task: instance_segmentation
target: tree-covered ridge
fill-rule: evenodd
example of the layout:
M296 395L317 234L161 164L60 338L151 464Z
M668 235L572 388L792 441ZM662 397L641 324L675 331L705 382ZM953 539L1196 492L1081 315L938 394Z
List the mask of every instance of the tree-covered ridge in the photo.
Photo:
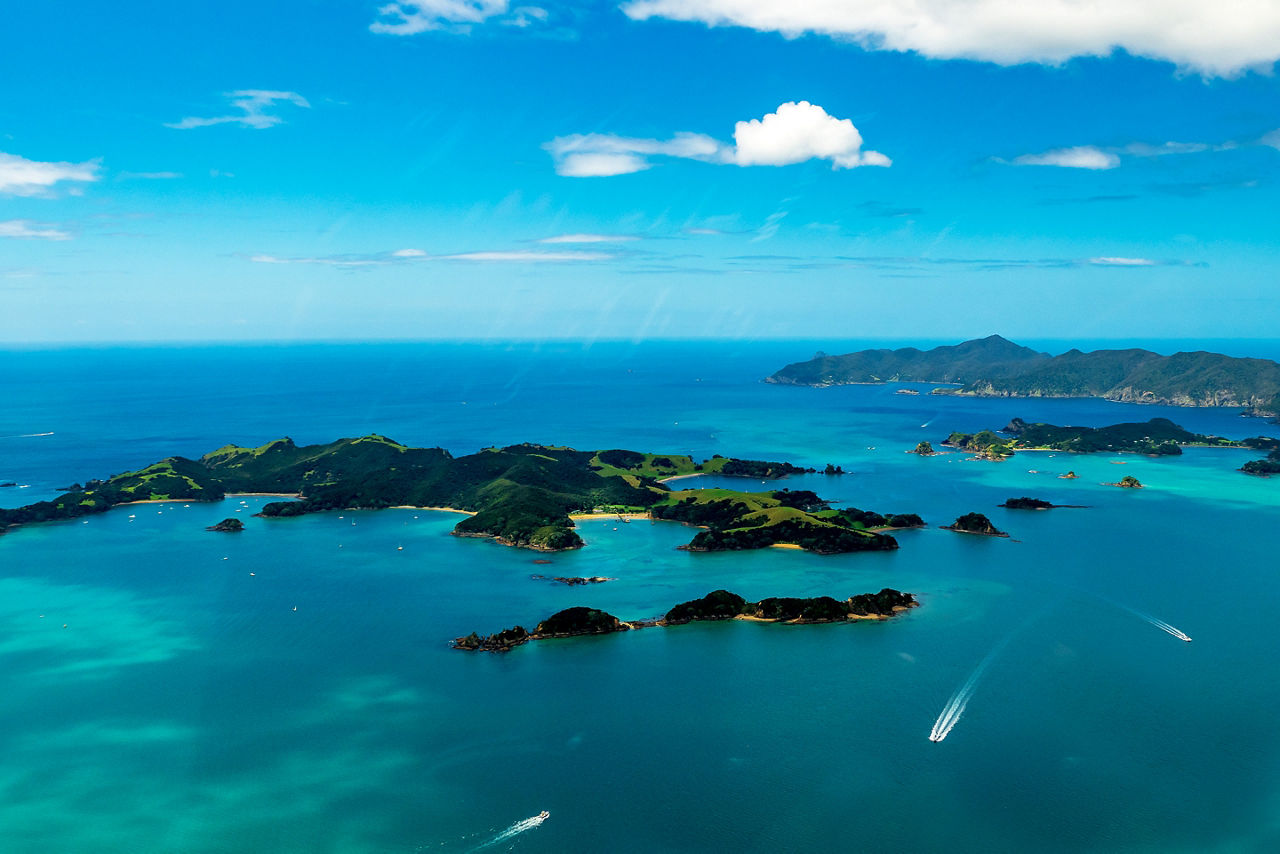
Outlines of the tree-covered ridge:
M756 602L748 602L740 595L724 590L716 590L703 597L674 606L662 618L626 622L605 611L582 606L565 609L541 621L532 633L518 625L487 636L476 633L454 639L453 648L468 651L506 652L531 640L605 634L655 626L676 626L695 621L717 621L740 619L797 624L840 622L855 620L885 620L920 604L913 595L885 587L878 593L858 594L842 601L829 596L807 597L769 597Z
M922 351L915 348L866 350L839 356L820 354L807 361L788 365L766 379L770 382L814 386L898 381L960 384L959 389L935 389L935 393L1006 397L1098 397L1119 401L1190 406L1243 406L1260 413L1280 414L1280 364L1271 360L1234 357L1202 351L1182 352L1167 356L1141 349L1082 351L1074 349L1057 356L1037 352L995 336Z
M866 529L886 526L915 527L923 523L913 514L883 515L851 509L834 510L810 491L743 492L725 489L674 490L652 506L649 511L654 518L678 521L707 528L695 536L686 548L692 551L719 551L753 549L776 545L791 545L823 554L896 549L899 544L892 537Z
M1130 422L1096 428L1072 426L1060 426L1042 423L1029 424L1015 417L1001 432L1013 435L1011 447L1015 449L1047 449L1085 453L1105 451L1112 452L1130 452L1154 455L1177 455L1182 453L1181 446L1196 446L1231 447L1241 444L1221 437L1193 433L1165 418L1155 418L1145 422Z
M717 457L698 463L686 455L659 455L622 450L580 451L565 447L522 444L456 457L441 448L412 448L377 434L302 447L286 437L254 449L228 445L195 460L172 458L146 468L88 484L51 501L0 512L0 529L15 524L72 518L142 499L216 500L231 492L297 494L298 500L267 503L260 514L266 517L287 517L328 510L401 506L454 508L473 514L456 524L455 535L493 538L505 544L544 550L572 549L584 545L569 515L590 512L642 512L669 499L673 492L659 478L704 472L780 476L802 470L788 464ZM690 545L697 550L750 548L787 542L825 552L897 547L894 540L859 530L851 523L816 518L811 511L832 515L825 502L809 491L781 491L748 498L751 519L735 517L732 525L714 525L718 533Z
M70 519L105 511L120 504L150 500L221 500L226 491L221 481L199 462L180 457L172 457L133 472L115 475L106 480L89 480L80 488L71 490L50 501L42 501L14 509L0 509L0 532L12 525Z

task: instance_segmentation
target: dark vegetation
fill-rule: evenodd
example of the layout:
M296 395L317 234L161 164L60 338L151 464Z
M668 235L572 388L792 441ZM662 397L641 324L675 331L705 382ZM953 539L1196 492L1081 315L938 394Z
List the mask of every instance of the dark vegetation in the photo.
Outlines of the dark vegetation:
M1193 433L1165 418L1155 418L1145 422L1123 423L1097 428L1067 426L1063 427L1041 423L1029 424L1015 417L1002 431L1013 436L1012 448L1049 449L1083 453L1100 452L1131 452L1152 455L1181 455L1181 445L1234 446L1235 442L1219 437Z
M815 469L795 466L790 463L748 460L727 459L719 473L726 476L765 479L773 479L795 474L814 473Z
M999 506L1010 509L1028 509L1032 510L1049 509L1054 508L1056 505L1042 499L1028 497L1010 498Z
M1265 476L1280 474L1280 440L1267 437L1258 437L1243 440L1242 445L1259 450L1269 450L1268 458L1246 462L1239 470L1251 474Z
M998 530L984 514L972 512L957 518L953 524L945 527L950 530L966 533L1000 537L1008 537L1007 533Z
M519 625L486 637L475 633L453 640L456 650L505 652L529 640L603 634L647 626L674 626L696 621L720 621L742 617L798 624L840 622L861 618L883 620L919 604L912 594L886 588L877 593L859 594L843 601L827 596L805 598L787 597L769 597L756 602L747 602L743 597L725 590L716 590L701 598L679 604L670 609L663 618L632 623L624 622L606 612L585 607L575 607L563 610L542 621L531 634Z
M864 529L868 527L890 526L889 519L903 522L896 527L912 527L919 519L911 513L886 517L870 513L873 524L865 524L858 510L832 510L812 492L806 490L753 493L708 489L675 492L649 510L654 518L679 521L709 529L698 533L686 548L692 551L720 551L753 549L782 544L793 545L822 554L895 549L899 544L891 537Z
M1013 451L1008 440L989 430L985 430L975 434L969 434L954 432L943 442L944 445L970 452L983 459L1002 460L1013 455Z
M242 521L233 517L229 517L208 528L207 530L217 532L239 532L244 529L244 525Z
M994 336L924 351L915 348L866 350L839 356L820 354L807 361L788 365L765 380L769 382L815 386L855 383L920 382L960 384L961 388L934 392L996 397L1099 397L1119 401L1194 406L1242 406L1257 414L1280 414L1280 364L1270 360L1232 357L1203 351L1177 353L1167 357L1142 349L1083 351L1074 349L1058 356L1038 352Z

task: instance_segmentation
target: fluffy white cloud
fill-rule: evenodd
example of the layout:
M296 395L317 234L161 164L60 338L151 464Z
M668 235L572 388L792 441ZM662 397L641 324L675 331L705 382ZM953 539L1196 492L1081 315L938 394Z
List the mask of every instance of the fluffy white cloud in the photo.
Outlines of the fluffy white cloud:
M915 52L930 58L983 60L1005 65L1029 62L1057 64L1078 56L1105 56L1120 48L1137 56L1166 61L1212 76L1229 76L1250 68L1269 68L1280 56L1280 3L1265 0L1107 0L841 0L627 0L621 8L631 19L663 18L718 26L731 25L781 33L789 38L812 32L852 40L867 49Z
M734 134L735 147L732 153L733 162L740 166L763 165L777 166L794 164L811 159L829 159L835 168L852 168L864 165L887 166L892 162L880 152L861 150L863 138L851 120L832 117L820 106L801 101L784 103L761 119L736 122Z
M666 140L624 137L606 134L582 134L559 137L543 146L554 156L557 174L572 177L598 177L634 173L651 167L650 156L663 156L742 166L768 165L773 166L790 165L813 159L831 160L834 168L853 168L859 166L890 166L891 160L879 152L862 149L862 136L850 120L833 118L820 106L801 101L785 103L763 118L736 122L734 132L734 145L728 145L703 134L681 132Z
M56 185L62 182L94 182L99 180L99 161L91 161L80 163L31 161L20 156L0 152L0 194L23 196L39 196L49 194Z
M537 242L544 244L583 244L606 243L629 242L639 240L639 236L631 235L615 235L580 233L560 235L541 239Z
M1048 166L1097 170L1106 170L1115 168L1120 165L1120 159L1116 154L1091 146L1077 146L1052 150L1037 154L1029 154L1020 156L1014 159L1013 164L1027 166Z
M378 8L378 19L368 27L374 33L389 35L412 35L433 30L444 30L456 32L468 32L473 25L496 19L504 25L523 28L546 22L549 16L545 9L533 5L510 8L508 0L414 0L414 2L392 2Z
M226 93L233 107L241 113L211 117L186 117L176 123L166 123L166 127L183 130L222 124L237 124L256 129L265 129L282 123L283 119L266 111L280 102L290 103L298 107L309 108L311 104L301 94L289 91L261 90L240 90Z
M0 238L18 238L56 240L71 240L71 235L67 232L52 226L36 223L29 220L9 220L0 222Z

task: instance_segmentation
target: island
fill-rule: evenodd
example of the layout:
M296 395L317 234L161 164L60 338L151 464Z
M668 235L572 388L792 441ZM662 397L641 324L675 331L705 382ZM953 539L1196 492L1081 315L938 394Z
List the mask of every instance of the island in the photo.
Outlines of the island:
M962 533L998 537L1010 537L1007 533L998 530L985 515L975 512L971 512L957 518L953 524L948 526L940 526L944 529Z
M1262 436L1243 440L1241 444L1252 449L1269 451L1267 458L1247 462L1241 467L1240 471L1250 474L1266 477L1280 473L1280 439Z
M1045 500L1031 497L1024 496L1015 498L1009 498L999 506L1006 509L1035 510L1041 510L1058 508L1085 509L1083 505L1058 505Z
M1072 426L1059 426L1043 423L1029 424L1020 418L1015 418L999 432L1013 436L1010 447L1019 450L1053 450L1077 453L1112 452L1127 452L1154 456L1181 455L1183 447L1239 447L1241 443L1218 436L1194 433L1165 418L1154 418L1144 422L1130 422L1095 428Z
M598 584L616 580L616 578L599 576L581 577L560 577L562 576L551 577L538 574L529 576L533 580L547 580L571 586L579 586L591 584Z
M243 531L244 525L242 521L233 517L229 517L212 526L209 526L206 530L214 532L238 532Z
M786 463L715 457L697 463L688 455L643 453L619 449L583 451L561 446L521 444L455 457L442 448L412 448L376 434L319 445L299 446L287 437L253 449L229 444L196 460L176 456L135 471L85 483L82 489L16 509L0 511L0 530L14 525L77 518L131 502L149 500L215 501L230 493L273 493L297 498L266 503L258 516L278 520L320 511L406 507L455 510L467 514L452 530L456 536L489 538L502 544L549 552L583 547L572 515L631 514L681 521L707 528L688 545L694 552L789 545L825 554L898 548L896 540L836 511L810 491L674 490L664 481L697 474L720 474L733 477L766 478L813 471Z
M1176 353L1168 356L1137 348L1085 352L1075 349L1055 356L1015 344L1000 336L994 336L926 350L914 348L865 350L837 356L820 353L806 361L789 364L768 377L765 382L818 387L860 383L917 382L952 385L934 389L931 393L992 397L1096 397L1115 401L1186 406L1243 406L1251 415L1280 415L1280 363L1268 359L1242 358L1201 351Z
M967 434L959 432L953 432L942 443L943 445L972 453L976 458L995 461L1000 461L1006 459L1014 454L1009 440L1003 438L990 430L984 430L974 434Z
M920 441L915 448L906 452L909 453L916 454L922 456L931 456L936 455L940 452L935 451L932 445L929 441Z
M1106 485L1129 489L1141 489L1145 486L1135 477L1130 475L1126 475L1117 482L1103 484Z
M605 634L650 627L672 627L699 621L743 620L798 625L866 620L882 621L919 605L914 595L888 588L874 594L859 594L844 600L823 596L806 598L770 597L753 603L727 590L716 590L701 598L675 605L662 618L626 622L602 610L579 606L562 610L540 622L532 633L519 625L484 637L475 632L452 640L453 648L465 651L506 652L528 641Z
M897 549L898 542L881 530L923 526L922 520L915 514L880 514L851 508L833 509L813 492L805 490L752 493L722 489L675 490L650 507L651 518L677 521L704 528L684 549L692 551L720 551L750 549L772 546L793 546L823 554Z

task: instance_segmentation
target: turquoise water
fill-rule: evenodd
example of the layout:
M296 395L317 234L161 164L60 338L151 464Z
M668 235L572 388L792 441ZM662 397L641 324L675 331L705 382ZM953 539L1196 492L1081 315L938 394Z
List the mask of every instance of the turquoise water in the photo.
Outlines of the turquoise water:
M1280 429L1227 412L1159 409L1088 401L973 401L901 396L886 388L790 389L754 380L812 351L779 345L508 348L463 345L139 350L6 353L0 437L53 431L53 436L0 439L0 479L30 486L0 491L5 505L34 500L68 481L123 470L170 453L198 454L229 441L320 440L372 431L460 452L522 440L841 463L850 475L793 477L784 483L861 507L919 513L935 526L977 509L1013 536L1003 541L928 529L900 533L897 553L822 557L786 550L707 555L675 550L693 531L671 523L583 521L588 547L535 566L536 554L448 536L456 515L398 509L247 521L243 535L213 535L202 528L236 512L248 517L267 497L135 505L79 522L14 529L0 544L0 846L7 852L332 852L852 850L1232 852L1280 847L1280 741L1273 725L1280 692L1273 656L1280 484L1235 473L1250 452L1192 449L1179 459L1022 454L1003 464L903 454L919 440L1022 418L1094 425L1167 414L1190 428L1240 437ZM526 645L503 657L449 650L450 637L534 622L560 608L583 603L636 619L722 586L746 596L852 594L889 586L918 593L924 606L890 623L795 627L741 623L689 626ZM941 744L926 739L940 711L985 657L998 648L957 726ZM1019 513L994 506L1023 493L1089 508ZM532 573L617 577L585 590L529 579ZM1196 639L1184 644L1126 609L1167 620ZM541 826L492 842L541 809L552 814ZM1101 485L1127 473L1149 486L1136 492Z

